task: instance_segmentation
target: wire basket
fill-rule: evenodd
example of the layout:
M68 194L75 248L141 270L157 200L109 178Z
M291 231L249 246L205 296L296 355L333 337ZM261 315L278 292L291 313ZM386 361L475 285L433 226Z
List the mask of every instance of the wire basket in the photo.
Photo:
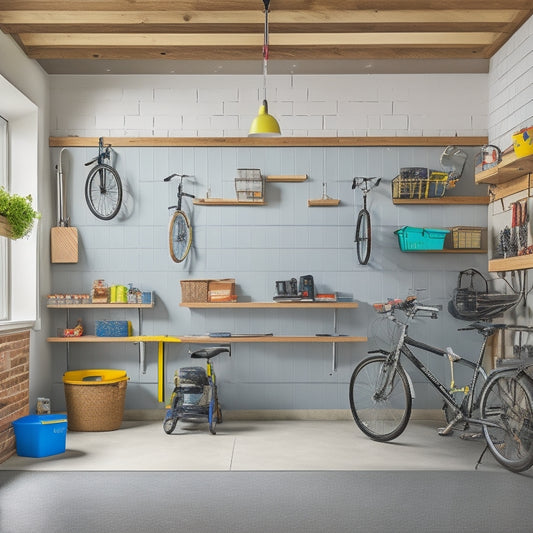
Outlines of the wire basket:
M117 382L94 385L85 385L64 383L67 411L68 429L72 431L110 431L118 429L122 423L127 385L127 380Z
M392 180L392 195L393 199L417 199L443 197L445 193L448 185L448 174L440 172L432 172L428 178L420 178L404 177L400 175L396 177Z

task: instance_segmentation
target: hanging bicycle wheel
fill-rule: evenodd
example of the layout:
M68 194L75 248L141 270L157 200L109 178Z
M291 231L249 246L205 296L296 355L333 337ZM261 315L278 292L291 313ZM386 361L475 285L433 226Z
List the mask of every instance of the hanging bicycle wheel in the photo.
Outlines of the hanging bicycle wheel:
M186 258L190 250L192 242L192 228L189 222L188 218L184 212L180 210L176 210L171 219L169 227L169 249L171 257L174 262L180 263Z
M483 425L483 432L488 446L492 454L498 462L508 469L514 472L521 472L533 466L533 391L529 377L506 373L499 373L489 378L483 392L480 409L482 419L491 424Z
M360 264L365 265L368 263L371 251L371 229L370 214L367 209L363 209L359 212L356 226L355 241L358 260Z
M117 215L121 208L123 192L121 180L117 171L111 166L104 164L99 164L91 169L88 175L85 186L85 196L87 204L91 212L98 218L102 220L111 220Z

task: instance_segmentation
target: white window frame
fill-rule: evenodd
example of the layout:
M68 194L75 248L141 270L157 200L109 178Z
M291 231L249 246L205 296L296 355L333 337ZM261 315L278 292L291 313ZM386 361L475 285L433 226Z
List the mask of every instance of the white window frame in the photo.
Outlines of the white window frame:
M8 304L9 300L9 240L5 238L0 238L0 321L5 321L9 319L9 308ZM9 185L8 180L8 124L7 120L0 116L0 186L8 190Z
M38 135L39 113L38 107L6 79L0 75L0 113L8 122L8 177L9 191L23 196L32 195L34 209L38 210ZM7 273L8 279L7 320L0 319L0 332L35 326L38 319L38 241L39 225L37 223L29 236L8 243L9 257Z

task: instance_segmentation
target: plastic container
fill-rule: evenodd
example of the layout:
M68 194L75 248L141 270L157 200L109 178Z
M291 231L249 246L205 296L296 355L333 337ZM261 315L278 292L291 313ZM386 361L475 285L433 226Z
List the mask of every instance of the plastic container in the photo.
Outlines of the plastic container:
M74 431L111 431L119 428L122 422L124 410L125 398L128 377L126 371L110 369L92 369L65 372L63 379L67 409L68 429Z
M517 132L512 135L514 152L519 157L524 157L533 154L533 127L529 127L521 130Z
M45 415L31 415L20 418L12 422L14 429L16 444L16 451L19 456L38 458L48 456L64 453L66 448L67 418L64 414L49 414Z
M446 236L450 231L446 229L432 229L405 226L393 232L398 236L399 246L402 251L419 251L442 250L444 246L444 241Z

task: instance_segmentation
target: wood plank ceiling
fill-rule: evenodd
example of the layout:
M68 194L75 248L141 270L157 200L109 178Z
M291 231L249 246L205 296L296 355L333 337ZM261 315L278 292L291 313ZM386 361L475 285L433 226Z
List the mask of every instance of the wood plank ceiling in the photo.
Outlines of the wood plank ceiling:
M151 59L195 60L260 60L264 26L264 6L261 0L0 0L0 28L4 33L11 34L29 57L39 60L64 59L146 60ZM395 59L470 59L490 58L533 13L532 0L271 0L269 14L270 60Z

